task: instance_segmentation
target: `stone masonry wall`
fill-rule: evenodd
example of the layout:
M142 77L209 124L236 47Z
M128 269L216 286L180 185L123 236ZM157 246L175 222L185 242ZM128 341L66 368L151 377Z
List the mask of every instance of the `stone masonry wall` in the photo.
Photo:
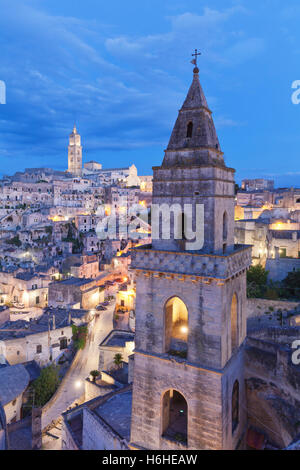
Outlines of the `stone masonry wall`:
M247 403L248 423L264 432L270 441L280 448L286 447L296 436L299 432L300 414L300 367L292 364L291 359L292 352L290 348L281 344L280 338L277 338L278 344L259 337L257 338L247 338L245 369L245 373L247 392ZM294 337L295 331L293 330L289 336L287 331L283 334L282 342L287 341L288 336Z

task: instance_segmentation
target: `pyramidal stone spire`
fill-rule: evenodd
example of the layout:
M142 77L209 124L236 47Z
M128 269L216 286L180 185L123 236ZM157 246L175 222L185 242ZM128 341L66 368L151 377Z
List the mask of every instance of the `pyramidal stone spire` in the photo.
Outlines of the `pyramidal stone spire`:
M208 106L206 99L199 80L199 70L197 66L193 69L193 80L183 105L179 112L165 155L162 166L164 167L205 165L224 166L223 152L221 150L212 117L212 113Z

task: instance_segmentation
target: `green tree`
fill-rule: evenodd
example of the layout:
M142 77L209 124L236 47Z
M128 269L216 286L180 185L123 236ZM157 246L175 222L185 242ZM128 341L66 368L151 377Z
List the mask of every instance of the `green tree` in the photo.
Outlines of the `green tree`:
M268 273L260 264L255 266L251 266L247 272L247 296L250 297L255 297L255 298L263 296L266 288Z
M19 235L17 235L6 242L9 244L14 245L18 247L19 247L23 244L22 243L19 238Z
M300 298L300 270L296 270L298 271L292 271L288 273L286 277L282 282L285 292L285 297L290 298Z
M123 360L122 354L118 353L116 353L114 357L114 363L119 369Z
M76 350L83 349L84 349L86 342L87 334L88 330L87 326L84 325L80 326L72 325L72 339Z
M34 404L38 406L42 406L47 403L52 396L55 392L58 387L60 381L59 378L59 367L53 364L42 369L40 376L33 382L32 387L34 391Z
M90 374L93 378L93 382L95 382L97 377L101 374L100 373L98 370L92 370L90 373Z

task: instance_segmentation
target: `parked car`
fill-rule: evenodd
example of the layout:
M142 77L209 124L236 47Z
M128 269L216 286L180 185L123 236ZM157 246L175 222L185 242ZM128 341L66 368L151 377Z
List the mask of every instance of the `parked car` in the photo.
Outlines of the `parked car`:
M102 310L107 310L107 308L106 307L102 305L98 305L96 308L97 311L101 311L99 310L104 311Z

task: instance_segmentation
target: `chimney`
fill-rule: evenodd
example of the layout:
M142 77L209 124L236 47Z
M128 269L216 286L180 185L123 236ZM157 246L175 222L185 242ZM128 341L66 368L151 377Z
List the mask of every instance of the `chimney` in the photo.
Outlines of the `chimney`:
M69 312L68 323L70 326L72 323L72 319L71 312Z
M53 317L53 330L57 329L56 328L55 321L55 315L54 313L52 319Z

